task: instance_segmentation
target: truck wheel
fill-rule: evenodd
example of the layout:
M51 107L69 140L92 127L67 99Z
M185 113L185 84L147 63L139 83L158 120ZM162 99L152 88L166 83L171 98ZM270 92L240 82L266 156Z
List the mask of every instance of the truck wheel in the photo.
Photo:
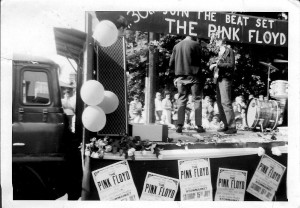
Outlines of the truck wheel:
M12 179L13 185L13 194L14 200L54 200L62 196L66 193L66 187L60 182L55 181L56 176L51 175L51 173L43 172L42 169L44 169L42 165L37 165L18 164L14 164L12 169L13 175ZM57 187L59 182L61 186Z

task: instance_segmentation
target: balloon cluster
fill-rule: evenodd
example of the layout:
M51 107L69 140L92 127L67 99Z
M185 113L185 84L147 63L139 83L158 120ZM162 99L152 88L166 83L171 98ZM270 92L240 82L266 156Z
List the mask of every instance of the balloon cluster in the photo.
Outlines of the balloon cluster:
M117 41L118 35L118 30L115 24L112 22L108 20L103 20L99 22L95 28L95 29L92 36L98 43L100 46L104 47L108 47L115 43Z
M85 128L92 132L97 132L104 128L106 121L106 114L110 114L116 110L119 104L119 99L114 93L110 91L106 91L101 83L95 80L90 80L85 82L80 90L80 94L83 101L88 105L83 112L82 117L82 122Z

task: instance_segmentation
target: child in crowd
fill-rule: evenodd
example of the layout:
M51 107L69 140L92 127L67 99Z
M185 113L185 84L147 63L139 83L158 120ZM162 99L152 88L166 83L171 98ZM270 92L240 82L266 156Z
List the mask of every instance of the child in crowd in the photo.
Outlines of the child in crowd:
M221 124L219 120L219 117L217 116L213 116L212 120L209 125L209 129L214 130L220 129L221 128Z
M174 95L173 105L172 116L172 124L175 126L177 126L178 114L178 106L177 102L179 94L178 93Z
M235 102L233 104L233 108L235 116L236 124L237 129L244 129L246 125L245 120L245 115L246 105L244 101L242 96L238 96L235 98Z
M156 93L155 104L155 117L156 122L160 122L161 121L162 113L162 100L161 93L159 92Z
M171 126L172 122L171 123L172 109L172 105L170 97L170 93L168 92L165 93L165 97L162 101L162 110L163 108L162 115L162 123L167 125L170 126Z
M130 118L132 123L140 123L140 121L142 117L142 104L139 100L139 96L137 95L135 95L134 98L134 100L130 102L129 111Z

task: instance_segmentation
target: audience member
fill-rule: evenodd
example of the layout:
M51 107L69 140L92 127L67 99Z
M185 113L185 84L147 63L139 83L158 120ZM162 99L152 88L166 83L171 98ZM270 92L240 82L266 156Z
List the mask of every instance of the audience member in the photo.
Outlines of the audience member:
M75 132L75 128L76 114L75 115L76 109L76 89L74 89L73 92L73 96L70 97L70 102L72 107L74 111L74 115L72 119L72 125L71 129L72 127L72 132Z
M162 109L162 100L161 93L159 92L156 93L155 104L155 114L156 122L160 122L161 120L163 107Z
M238 96L235 98L235 102L233 104L233 108L235 116L236 124L238 129L244 129L245 125L246 127L245 116L246 104L244 103L243 96Z
M172 122L171 123L172 111L172 105L170 97L170 93L168 92L165 93L165 97L162 101L162 123L167 124L169 126L170 126Z
M134 100L130 102L129 112L130 118L130 119L132 122L133 123L140 123L141 118L142 114L142 104L139 99L139 97L140 96L136 95L134 96Z
M207 118L209 122L211 121L214 114L214 108L212 99L208 96L206 96L203 102L202 109L203 107L202 113L202 117Z
M74 103L72 103L72 100L70 96L70 92L69 90L65 90L64 93L64 98L60 101L62 101L62 106L64 110L64 112L67 116L69 124L68 128L72 131L72 124L73 124L72 120L74 116L74 111L75 111L74 107Z
M218 116L213 116L212 120L209 125L209 129L214 130L220 129L221 127L220 120Z
M176 127L177 126L178 114L178 104L177 102L179 94L178 93L174 95L174 99L172 105L173 103L172 116L172 125L173 123Z

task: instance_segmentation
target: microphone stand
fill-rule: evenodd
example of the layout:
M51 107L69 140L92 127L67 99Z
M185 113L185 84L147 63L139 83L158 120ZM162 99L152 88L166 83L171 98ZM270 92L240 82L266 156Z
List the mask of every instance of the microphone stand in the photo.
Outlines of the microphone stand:
M272 67L268 66L268 75L267 88L267 98L269 101L269 89L270 75L270 68Z

